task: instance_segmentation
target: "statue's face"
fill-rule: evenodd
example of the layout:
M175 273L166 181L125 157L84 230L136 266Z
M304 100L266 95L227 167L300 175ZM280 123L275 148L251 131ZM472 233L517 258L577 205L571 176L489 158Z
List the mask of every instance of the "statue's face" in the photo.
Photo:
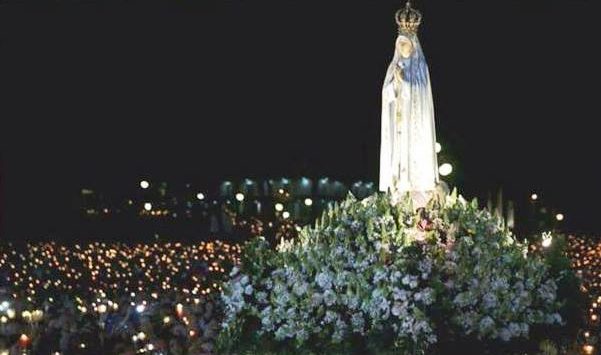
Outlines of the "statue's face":
M400 55L404 58L408 58L412 55L414 48L412 41L406 37L402 36L399 36L396 43L396 49Z

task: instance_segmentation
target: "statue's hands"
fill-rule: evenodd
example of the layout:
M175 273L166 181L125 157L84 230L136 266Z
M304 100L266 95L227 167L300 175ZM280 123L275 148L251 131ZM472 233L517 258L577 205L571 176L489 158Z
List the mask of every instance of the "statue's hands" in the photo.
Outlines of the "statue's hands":
M402 80L402 68L398 66L396 66L393 73L395 82L400 83Z

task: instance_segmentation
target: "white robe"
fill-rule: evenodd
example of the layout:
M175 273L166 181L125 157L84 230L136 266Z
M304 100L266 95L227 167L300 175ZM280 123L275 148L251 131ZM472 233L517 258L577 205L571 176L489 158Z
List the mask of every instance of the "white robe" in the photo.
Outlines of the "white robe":
M381 191L390 190L397 194L412 193L426 193L434 191L439 180L437 158L435 149L436 139L433 100L428 67L416 34L399 34L399 38L411 41L413 49L410 55L406 58L401 55L401 51L397 47L393 60L388 69L382 92L382 112L380 174L380 180L379 187ZM399 69L401 74L394 75Z

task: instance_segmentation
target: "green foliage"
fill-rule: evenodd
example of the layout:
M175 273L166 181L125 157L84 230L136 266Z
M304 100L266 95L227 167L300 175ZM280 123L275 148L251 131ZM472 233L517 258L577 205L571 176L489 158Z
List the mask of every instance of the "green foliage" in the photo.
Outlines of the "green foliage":
M409 197L397 199L388 194L379 194L360 201L351 196L323 213L312 228L305 228L296 241L283 241L274 252L264 240L257 238L246 244L240 267L233 270L231 280L224 288L223 298L226 308L224 327L218 342L219 353L353 354L420 353L429 350L444 353L449 344L465 344L467 348L483 351L496 347L519 352L537 348L547 329L562 329L563 320L560 313L569 303L563 299L574 290L564 259L550 253L545 257L525 254L525 247L515 240L502 221L479 209L476 201L468 203L454 191L443 200L433 199L426 208L415 210Z
M559 312L565 321L565 326L557 329L553 329L549 337L560 340L561 345L565 347L569 346L573 339L575 339L578 332L585 324L585 319L586 299L584 295L580 290L581 283L580 280L571 269L571 262L567 255L568 241L564 235L554 235L552 243L550 247L543 250L543 256L546 264L548 265L550 274L557 282L558 289L557 294L559 299L563 301Z

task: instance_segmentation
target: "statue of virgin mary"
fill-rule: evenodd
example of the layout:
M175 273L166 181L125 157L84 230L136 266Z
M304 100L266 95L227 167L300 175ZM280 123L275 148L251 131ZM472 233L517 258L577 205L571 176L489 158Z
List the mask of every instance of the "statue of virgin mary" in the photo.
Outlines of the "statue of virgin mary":
M398 196L408 193L412 196L414 204L422 206L433 196L439 182L437 159L435 147L436 142L433 100L428 67L417 34L422 17L418 11L412 8L409 1L405 7L397 12L396 19L399 29L394 56L386 74L382 94L381 154L380 159L380 182L379 186L381 191L390 191Z

